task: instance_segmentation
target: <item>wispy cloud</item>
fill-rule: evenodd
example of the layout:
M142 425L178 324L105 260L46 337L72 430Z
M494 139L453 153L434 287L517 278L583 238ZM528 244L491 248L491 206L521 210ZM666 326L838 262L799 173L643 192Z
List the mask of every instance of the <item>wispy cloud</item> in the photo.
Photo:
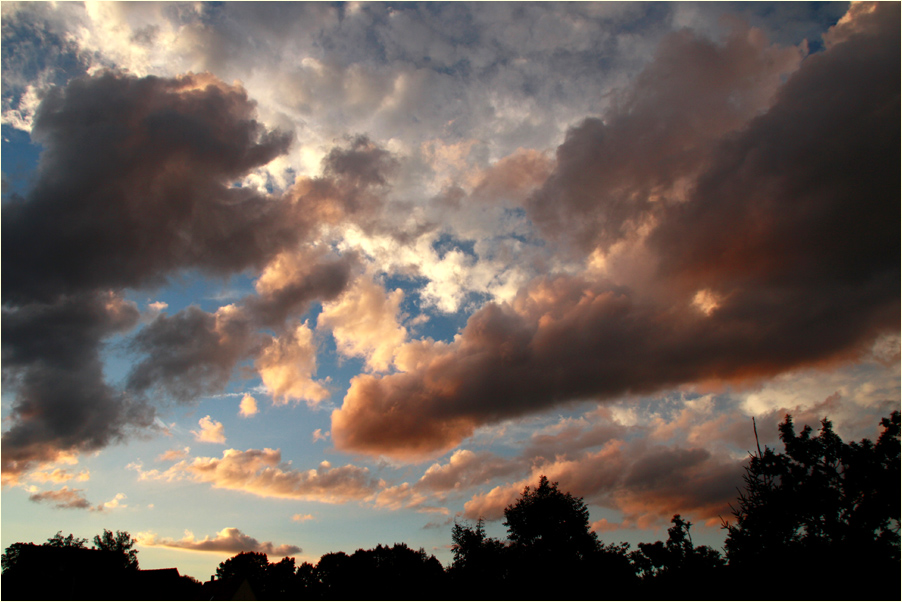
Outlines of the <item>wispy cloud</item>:
M250 493L262 497L301 499L331 503L342 503L365 500L374 494L381 486L380 482L369 475L369 469L350 465L335 467L324 461L316 469L300 470L291 468L290 462L282 462L280 450L266 449L259 450L251 449L244 451L229 449L224 451L222 458L197 457L189 461L183 460L162 471L156 470L144 471L140 464L132 467L139 472L140 479L165 480L187 480L210 483L213 487Z

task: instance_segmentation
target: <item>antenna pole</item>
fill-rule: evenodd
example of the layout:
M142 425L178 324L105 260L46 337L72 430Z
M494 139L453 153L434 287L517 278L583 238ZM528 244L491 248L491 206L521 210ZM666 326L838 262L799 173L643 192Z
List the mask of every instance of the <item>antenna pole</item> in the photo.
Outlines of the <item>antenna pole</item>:
M759 460L761 457L761 452L756 425L755 419L753 416L753 428L756 440L756 444Z

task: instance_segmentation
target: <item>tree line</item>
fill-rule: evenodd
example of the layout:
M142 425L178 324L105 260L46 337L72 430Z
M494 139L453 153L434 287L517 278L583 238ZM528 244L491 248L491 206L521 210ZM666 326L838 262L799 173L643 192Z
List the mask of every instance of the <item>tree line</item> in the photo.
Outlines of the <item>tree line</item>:
M542 476L537 485L525 487L519 499L504 510L507 540L488 537L481 518L475 524L457 523L452 527L452 563L445 568L434 556L400 543L366 550L326 553L315 565L286 557L275 563L259 552L241 552L218 565L215 580L221 583L247 582L257 599L619 599L900 599L900 414L895 412L880 421L883 429L877 441L843 442L826 418L817 434L807 425L797 434L790 415L778 427L784 452L766 448L750 455L745 471L744 484L732 509L732 519L722 524L727 533L723 551L692 543L691 522L674 514L666 541L639 544L634 550L628 543L602 543L591 529L585 502ZM94 537L95 547L116 552L127 569L138 569L134 540L125 532ZM33 544L12 544L2 556L3 576L16 576L17 546ZM43 546L84 547L85 541L58 533ZM182 598L203 598L202 584L192 579L192 588L180 590Z

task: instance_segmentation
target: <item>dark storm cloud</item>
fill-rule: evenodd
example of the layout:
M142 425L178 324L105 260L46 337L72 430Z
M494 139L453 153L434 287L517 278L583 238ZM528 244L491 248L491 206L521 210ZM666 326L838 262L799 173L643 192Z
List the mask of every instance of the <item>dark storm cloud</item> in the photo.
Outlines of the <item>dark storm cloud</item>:
M571 130L557 152L557 168L545 184L525 205L532 220L546 233L583 251L591 251L595 246L608 247L642 225L644 219L665 201L681 201L687 181L702 168L721 136L744 125L757 111L766 108L782 77L794 70L802 56L797 49L770 46L761 32L737 26L723 45L695 36L688 31L674 33L662 42L654 59L637 78L631 88L618 96L604 120L590 118Z
M162 314L134 336L131 342L132 348L146 357L131 370L127 385L130 390L143 391L156 386L178 401L189 401L202 395L222 391L232 375L234 366L263 343L262 335L254 330L253 326L240 308L227 306L214 313L207 313L194 305L172 316Z
M235 180L287 150L288 136L264 131L253 118L254 107L242 89L228 87L209 76L185 76L177 79L141 78L106 73L96 77L75 79L65 88L53 88L43 100L36 115L32 137L44 147L35 185L26 199L15 200L4 206L3 253L18 258L4 269L3 296L8 301L45 300L59 294L103 287L130 287L162 281L167 271L192 265L224 273L257 265L296 236L298 219L289 214L291 207L232 185Z
M59 452L95 450L125 437L130 427L148 427L152 421L153 410L106 385L100 353L102 339L127 330L137 323L140 314L133 305L112 294L85 293L80 295L62 297L52 304L32 304L16 307L6 305L3 309L3 382L17 392L10 415L12 425L2 436L2 464L4 473L15 474L35 461L54 460Z
M43 148L34 186L25 197L14 197L3 206L3 379L16 390L9 429L2 435L4 474L14 475L58 454L94 450L125 437L130 427L149 427L154 412L143 393L156 390L180 401L223 389L236 364L261 348L260 326L279 327L292 312L305 310L313 299L336 297L347 283L354 258L327 258L321 253L307 253L304 269L290 273L259 298L209 314L193 306L173 316L161 315L137 334L130 347L142 357L129 376L126 392L105 384L100 353L105 339L136 327L139 310L119 297L123 289L163 284L170 274L190 267L225 276L249 268L260 270L279 257L294 255L308 236L322 224L334 224L352 214L371 215L379 208L379 196L368 189L385 183L381 169L391 169L392 157L362 137L330 154L326 177L301 180L282 196L264 195L235 183L288 149L289 136L265 130L255 119L255 107L241 87L226 85L206 73L169 79L106 72L49 91L38 108L32 136Z
M453 344L422 345L413 371L385 376L356 376L342 406L332 417L332 437L339 449L418 460L453 448L478 426L578 399L609 398L627 393L649 393L681 383L770 376L792 368L855 357L880 334L899 331L899 115L900 61L899 5L879 4L861 9L851 23L837 29L828 50L805 61L779 93L772 107L743 128L713 128L722 139L710 142L710 159L686 168L695 182L677 202L665 202L653 211L653 230L645 249L659 267L658 280L649 291L620 287L586 276L548 276L532 282L510 304L490 304L474 314ZM614 163L610 177L552 177L545 193L534 198L533 215L543 215L537 204L562 202L547 211L562 220L546 226L552 232L569 225L583 244L611 244L636 211L630 207L610 213L608 198L622 194L619 187L640 181L631 164ZM564 174L608 169L606 147L590 144L558 153ZM649 149L653 163L668 173L667 157ZM657 131L652 121L648 144L668 138ZM637 188L640 207L653 190ZM599 229L599 235L581 227L578 217ZM709 113L716 122L722 116L716 103ZM722 93L721 102L732 104L731 95ZM595 122L589 128L600 131L607 127ZM744 51L733 58L745 65ZM678 114L670 120L681 131ZM644 153L628 151L637 160Z

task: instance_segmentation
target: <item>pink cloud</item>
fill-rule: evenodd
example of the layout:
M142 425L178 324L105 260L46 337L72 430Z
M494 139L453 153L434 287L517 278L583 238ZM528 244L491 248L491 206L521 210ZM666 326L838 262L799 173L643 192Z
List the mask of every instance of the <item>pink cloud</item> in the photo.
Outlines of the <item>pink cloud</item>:
M898 107L898 90L889 74L898 66L898 31L889 25L899 6L886 3L855 17L867 21L852 35L800 63L799 50L770 47L758 31L738 31L720 46L683 32L672 37L613 110L610 121L588 120L570 131L559 149L555 173L527 205L531 217L549 233L560 232L584 255L598 259L599 267L580 274L552 274L532 280L509 302L489 303L475 313L450 344L420 341L405 345L395 374L354 377L341 407L332 413L332 437L338 450L416 462L436 457L459 446L478 427L576 401L607 400L695 383L751 383L803 367L832 366L864 356L878 337L899 331L898 254L885 252L899 237L887 215L897 213L898 174L884 159L897 152L898 141L885 126L886 107ZM644 272L615 283L607 278L605 262L623 246L647 260ZM690 70L685 78L658 78L681 64ZM651 138L640 136L652 123L661 126ZM837 132L826 146L824 132ZM870 94L844 93L867 88Z
M282 557L301 553L301 547L287 544L275 545L271 542L262 542L245 534L237 528L225 528L212 537L207 536L199 540L188 530L182 539L160 538L151 532L137 533L136 538L139 546L160 547L193 551L235 554L242 552L254 552L263 553L269 556Z
M300 499L330 503L345 503L351 501L361 501L370 497L381 487L380 482L370 477L368 469L350 465L335 467L324 461L316 469L298 470L291 468L290 462L282 463L280 450L267 449L260 450L251 449L244 451L229 449L224 451L222 458L197 457L192 460L182 460L164 471L152 470L144 472L140 466L133 466L139 473L142 479L165 480L188 480L208 483L217 488L246 492L262 497Z
M212 418L208 415L200 419L198 423L200 427L200 431L190 431L199 442L225 443L226 439L224 433L224 427L222 423L211 419Z

